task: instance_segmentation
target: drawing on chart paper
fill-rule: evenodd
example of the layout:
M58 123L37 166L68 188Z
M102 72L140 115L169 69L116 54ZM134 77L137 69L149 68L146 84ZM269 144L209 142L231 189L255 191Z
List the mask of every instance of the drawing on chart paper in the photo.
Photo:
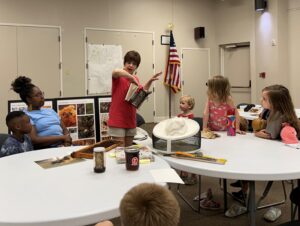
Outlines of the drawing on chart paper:
M122 58L122 47L119 45L112 45L92 44L88 44L88 75L88 90L89 94L109 94L111 91L111 77L112 71L116 68L122 68L123 63Z

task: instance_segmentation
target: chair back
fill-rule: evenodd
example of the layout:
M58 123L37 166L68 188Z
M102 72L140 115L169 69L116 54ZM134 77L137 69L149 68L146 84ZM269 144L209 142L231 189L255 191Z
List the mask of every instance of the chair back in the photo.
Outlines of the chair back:
M203 118L201 117L194 117L193 120L194 120L198 123L200 127L200 131L202 131L203 127Z
M137 127L139 127L144 124L145 124L145 120L144 119L140 114L136 113L136 121Z
M8 138L9 134L0 133L0 150L2 146L7 138Z
M294 188L290 194L290 198L291 202L298 206L299 208L300 204L300 187L295 187L297 188Z

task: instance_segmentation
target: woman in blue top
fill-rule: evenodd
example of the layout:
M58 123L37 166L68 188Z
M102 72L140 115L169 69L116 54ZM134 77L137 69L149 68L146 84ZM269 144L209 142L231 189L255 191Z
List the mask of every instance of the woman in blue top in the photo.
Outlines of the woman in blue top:
M20 76L14 80L11 85L13 90L20 95L20 97L26 104L28 108L24 111L30 118L33 127L29 135L36 150L37 149L52 147L55 147L61 145L68 146L72 144L72 139L67 129L63 124L60 119L58 115L53 109L47 108L42 108L44 104L44 94L38 87L31 83L31 79L24 76Z

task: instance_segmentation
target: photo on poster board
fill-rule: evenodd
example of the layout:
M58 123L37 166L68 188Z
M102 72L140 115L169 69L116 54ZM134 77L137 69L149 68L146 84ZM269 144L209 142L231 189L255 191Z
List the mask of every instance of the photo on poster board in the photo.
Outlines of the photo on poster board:
M94 111L95 113L94 98L89 98L87 99L77 99L57 100L57 107L58 113L62 121L69 131L73 141L72 140L73 145L88 145L96 143L95 122L95 116Z
M111 98L109 97L105 98L100 98L98 99L99 107L99 114L100 132L100 141L109 139L107 121L108 121L110 104L111 104Z
M10 108L9 110L10 112L15 111L23 111L28 108L27 107L26 103L25 103L21 101L19 102L11 102L10 104ZM47 100L44 102L44 106L41 108L52 108L53 110L53 101Z

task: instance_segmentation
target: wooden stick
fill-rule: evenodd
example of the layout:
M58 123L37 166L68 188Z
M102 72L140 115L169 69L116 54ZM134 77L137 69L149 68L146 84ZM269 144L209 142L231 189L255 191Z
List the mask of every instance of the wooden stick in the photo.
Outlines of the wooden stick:
M71 157L76 158L83 158L92 159L93 157L93 149L96 147L104 147L105 149L105 151L109 151L113 149L122 144L122 142L113 140L104 140L88 146L86 147L84 147L76 151L71 153Z

